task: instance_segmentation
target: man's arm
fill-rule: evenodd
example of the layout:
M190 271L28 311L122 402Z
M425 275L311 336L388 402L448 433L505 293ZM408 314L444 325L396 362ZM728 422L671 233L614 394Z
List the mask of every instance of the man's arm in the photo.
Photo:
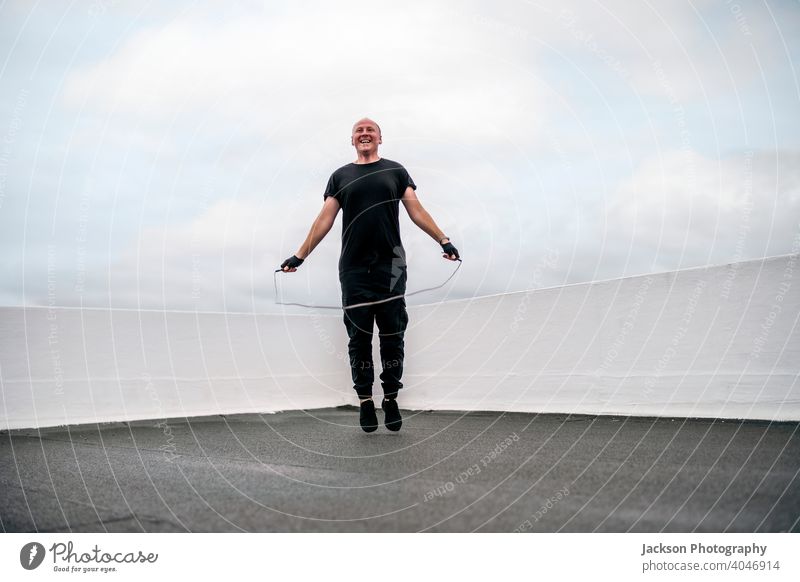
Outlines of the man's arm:
M434 239L438 244L443 245L448 244L450 241L441 230L428 212L421 204L414 189L409 185L401 199L412 222ZM442 256L451 260L455 260L459 258L457 251L454 254L452 251ZM450 248L455 249L451 246Z
M340 208L339 202L333 196L329 196L325 200L321 211L314 221L306 238L295 254L296 257L302 261L305 260L328 233L334 224L336 216ZM287 272L295 272L297 268L288 266L285 261L282 269Z

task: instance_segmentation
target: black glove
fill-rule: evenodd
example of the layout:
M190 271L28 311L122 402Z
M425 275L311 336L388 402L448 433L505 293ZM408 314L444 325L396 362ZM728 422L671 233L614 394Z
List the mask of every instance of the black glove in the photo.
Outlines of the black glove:
M281 270L288 270L295 269L301 265L305 261L302 259L300 259L294 255L284 261L281 265Z
M454 255L456 260L460 258L458 251L451 242L441 244L443 252L449 257Z

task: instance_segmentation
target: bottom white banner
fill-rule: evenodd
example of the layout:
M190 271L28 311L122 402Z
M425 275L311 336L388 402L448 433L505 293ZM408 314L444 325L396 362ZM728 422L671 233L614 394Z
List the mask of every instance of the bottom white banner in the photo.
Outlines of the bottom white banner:
M485 580L490 577L511 576L534 580L566 575L612 575L617 580L671 579L704 580L800 580L798 536L790 534L322 534L191 534L6 534L0 537L0 561L4 580L96 579L113 580L159 580L190 576L220 578L258 574L268 579L317 578L324 580L382 579L387 580L430 580L436 575L458 580Z

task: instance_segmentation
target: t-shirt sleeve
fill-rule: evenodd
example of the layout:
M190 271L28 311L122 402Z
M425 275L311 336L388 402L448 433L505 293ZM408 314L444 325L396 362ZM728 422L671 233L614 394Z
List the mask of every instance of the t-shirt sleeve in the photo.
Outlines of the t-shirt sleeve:
M403 193L409 186L416 191L417 187L411 176L405 168L403 168L404 180L404 184L402 189Z
M338 191L336 185L336 181L334 175L332 174L329 179L323 197L325 201L330 195L338 199L337 195Z

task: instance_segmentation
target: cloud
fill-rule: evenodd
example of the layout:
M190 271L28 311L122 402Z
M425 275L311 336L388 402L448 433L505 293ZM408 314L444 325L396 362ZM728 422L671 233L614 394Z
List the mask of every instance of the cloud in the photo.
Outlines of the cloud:
M625 271L659 271L709 264L715 264L788 253L800 227L800 154L793 152L777 152L749 151L716 160L705 157L691 150L674 150L645 160L632 176L623 183L610 201L606 217L606 236L614 261L620 262L630 254L632 259Z
M769 10L727 2L723 5L714 1L650 4L614 1L588 6L584 3L568 2L553 10L556 36L548 35L548 39L569 56L582 55L589 58L575 61L585 75L593 76L592 69L605 68L615 72L642 97L660 97L670 101L711 101L722 95L738 97L737 93L746 92L754 81L758 81L766 69L771 69L785 57L779 43L774 42L775 33L781 34ZM779 6L774 11L791 20L797 20L797 13Z
M213 116L217 123L233 123L246 117L248 130L260 133L270 140L282 140L301 135L330 133L331 124L346 126L365 113L374 114L389 125L401 127L414 134L442 136L453 141L502 138L511 126L533 137L542 104L538 80L526 68L530 54L518 59L514 41L499 34L483 35L475 22L452 27L452 9L424 3L373 6L360 3L285 5L279 13L243 14L214 19L200 10L135 34L115 53L100 62L70 73L64 94L67 105L87 103L96 109L131 114L161 123L187 113Z
M291 210L283 215L275 215L261 202L250 199L228 199L214 203L203 213L189 223L144 229L141 237L110 267L110 294L117 305L139 304L159 308L241 311L266 311L273 305L273 272L284 257L292 254L310 225L310 216L303 216L301 221ZM326 244L315 253L316 265L313 282L308 271L281 279L280 284L298 288L303 300L313 295L316 300L336 301L336 268L337 250L335 244Z

